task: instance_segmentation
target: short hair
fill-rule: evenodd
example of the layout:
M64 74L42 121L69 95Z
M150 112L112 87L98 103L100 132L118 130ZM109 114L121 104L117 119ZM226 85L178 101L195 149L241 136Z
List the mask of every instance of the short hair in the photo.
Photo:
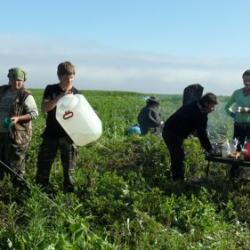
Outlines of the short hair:
M250 70L249 69L247 70L243 73L242 77L249 76L250 76Z
M205 96L204 94L200 100L200 102L202 106L206 106L206 104L210 104L210 103L214 104L218 104L218 100L216 95L212 93L206 93Z
M71 74L75 75L75 66L71 63L72 62L66 61L64 62L63 62L58 65L57 72L58 77L60 77L64 75L73 75Z

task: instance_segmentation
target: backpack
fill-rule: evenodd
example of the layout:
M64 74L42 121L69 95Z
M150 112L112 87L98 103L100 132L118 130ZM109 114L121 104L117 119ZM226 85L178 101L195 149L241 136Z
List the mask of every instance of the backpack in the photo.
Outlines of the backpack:
M185 105L198 100L202 97L204 87L199 84L193 84L186 87L183 92L183 105Z

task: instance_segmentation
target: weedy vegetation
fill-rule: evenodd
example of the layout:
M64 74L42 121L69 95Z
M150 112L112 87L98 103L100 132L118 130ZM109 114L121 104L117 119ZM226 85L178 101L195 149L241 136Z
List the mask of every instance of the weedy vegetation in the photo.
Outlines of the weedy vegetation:
M211 166L210 175L206 178L205 171L207 164L197 138L190 137L185 143L186 151L186 173L187 181L183 183L172 183L170 176L170 161L168 152L161 137L156 135L148 135L144 137L126 135L126 129L131 125L135 124L137 115L140 109L145 103L143 94L121 92L93 91L82 92L96 111L103 123L103 135L98 141L84 147L79 148L75 178L76 188L75 193L62 193L62 169L60 165L59 154L54 163L50 180L52 190L50 194L42 192L35 184L34 178L36 170L36 163L38 148L41 141L41 134L44 128L45 117L42 113L37 120L33 122L33 138L27 156L27 169L25 177L31 189L20 194L13 188L8 176L0 184L0 249L34 250L39 249L56 250L103 249L236 249L249 249L250 243L250 183L241 181L235 182L229 181L227 176L228 166L216 164ZM232 120L226 116L223 110L227 97L220 97L220 104L215 112L209 115L209 130L210 136L214 141L232 137ZM181 96L167 95L159 95L161 102L161 112L164 120L181 105ZM32 90L38 105L41 105L42 90Z

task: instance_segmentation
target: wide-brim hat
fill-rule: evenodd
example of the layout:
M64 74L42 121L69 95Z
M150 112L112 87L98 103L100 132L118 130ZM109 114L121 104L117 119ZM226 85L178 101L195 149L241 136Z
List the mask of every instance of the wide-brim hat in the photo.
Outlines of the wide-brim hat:
M158 98L154 96L150 96L146 101L147 103L151 103L160 104L160 102L159 98Z

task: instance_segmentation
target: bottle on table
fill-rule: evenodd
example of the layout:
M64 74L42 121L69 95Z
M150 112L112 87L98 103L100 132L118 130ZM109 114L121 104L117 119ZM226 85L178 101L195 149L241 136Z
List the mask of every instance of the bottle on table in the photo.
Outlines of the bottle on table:
M224 143L222 145L222 157L224 158L229 157L227 156L231 153L229 140L227 138Z

